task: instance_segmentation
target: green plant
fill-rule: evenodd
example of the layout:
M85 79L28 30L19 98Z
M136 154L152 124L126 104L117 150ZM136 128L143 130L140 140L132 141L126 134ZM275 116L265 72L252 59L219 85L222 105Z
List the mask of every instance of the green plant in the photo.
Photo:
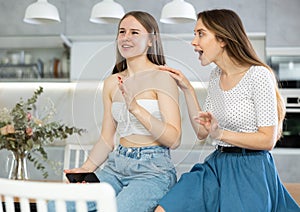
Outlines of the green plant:
M33 163L35 168L42 171L44 178L48 178L48 173L44 165L48 160L47 152L44 150L45 145L52 143L57 139L65 139L69 136L75 134L81 135L86 130L74 127L70 127L62 123L56 121L52 121L55 110L53 103L49 101L50 104L44 107L42 117L38 117L34 115L37 101L39 96L43 93L43 88L39 87L34 93L33 96L25 101L21 98L11 110L4 108L0 110L0 149L6 149L12 151L17 156L22 157L26 154L29 161Z

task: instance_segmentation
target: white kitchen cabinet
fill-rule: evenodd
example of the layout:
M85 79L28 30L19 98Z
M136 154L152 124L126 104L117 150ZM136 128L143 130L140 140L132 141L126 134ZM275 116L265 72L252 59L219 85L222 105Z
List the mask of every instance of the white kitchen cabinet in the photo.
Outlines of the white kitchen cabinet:
M64 47L63 42L60 36L15 36L13 37L0 37L0 81L4 82L11 81L69 81L69 75L70 71L69 64L69 60L66 55L68 50Z

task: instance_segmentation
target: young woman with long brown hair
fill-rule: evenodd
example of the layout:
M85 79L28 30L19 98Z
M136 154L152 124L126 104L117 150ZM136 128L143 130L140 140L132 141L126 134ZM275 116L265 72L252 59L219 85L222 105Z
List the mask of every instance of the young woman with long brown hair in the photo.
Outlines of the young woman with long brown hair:
M180 144L181 130L181 121L178 100L179 92L175 80L168 73L164 73L159 70L159 65L165 65L165 60L159 30L156 20L150 14L140 11L128 12L119 22L117 40L116 38L117 53L116 64L112 75L105 79L103 89L103 100L104 110L101 134L85 163L79 168L65 171L66 173L83 172L93 172L106 161L103 169L97 173L100 181L109 183L115 189L118 209L119 212L132 212L153 211L162 197L176 183L176 171L170 157L170 148L176 148ZM93 203L89 203L89 210L95 210Z
M285 116L285 107L278 90L278 86L273 71L258 58L247 36L239 16L231 10L223 9L217 9L198 13L198 19L194 30L195 36L192 42L195 52L199 53L199 59L204 66L213 62L218 66L212 71L209 81L207 97L203 111L199 106L195 92L187 78L179 71L165 66L160 68L170 73L184 93L191 121L199 140L210 136L216 146L216 150L206 158L205 162L196 164L189 173L183 174L179 181L161 201L156 211L184 212L207 211L212 212L223 211L227 212L236 211L277 212L300 211L299 207L284 187L279 178L272 155L269 151L273 149L281 134L283 120Z

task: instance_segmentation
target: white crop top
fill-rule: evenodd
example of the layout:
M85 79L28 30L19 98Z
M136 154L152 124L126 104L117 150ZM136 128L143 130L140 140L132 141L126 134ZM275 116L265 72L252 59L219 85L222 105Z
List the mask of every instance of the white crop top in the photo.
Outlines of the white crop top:
M119 137L124 137L135 134L142 135L151 135L147 129L136 119L136 117L129 112L125 103L123 102L113 102L112 105L112 115L114 119L117 123L117 133L121 136ZM156 118L162 121L162 117L159 109L158 102L157 100L151 99L140 99L136 101L138 102L137 103L144 108Z

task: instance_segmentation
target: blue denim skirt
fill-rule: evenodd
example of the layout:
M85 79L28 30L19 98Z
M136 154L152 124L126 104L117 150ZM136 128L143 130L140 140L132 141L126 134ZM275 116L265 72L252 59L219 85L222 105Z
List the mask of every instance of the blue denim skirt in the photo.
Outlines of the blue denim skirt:
M300 212L300 208L287 191L281 182L278 175L271 153L267 151L263 151L247 153L227 153L216 150L205 159L204 163L194 165L190 172L183 174L178 182L170 191L159 203L164 208L166 212L193 212L197 211L218 212L218 211L227 212L237 211L242 212Z

